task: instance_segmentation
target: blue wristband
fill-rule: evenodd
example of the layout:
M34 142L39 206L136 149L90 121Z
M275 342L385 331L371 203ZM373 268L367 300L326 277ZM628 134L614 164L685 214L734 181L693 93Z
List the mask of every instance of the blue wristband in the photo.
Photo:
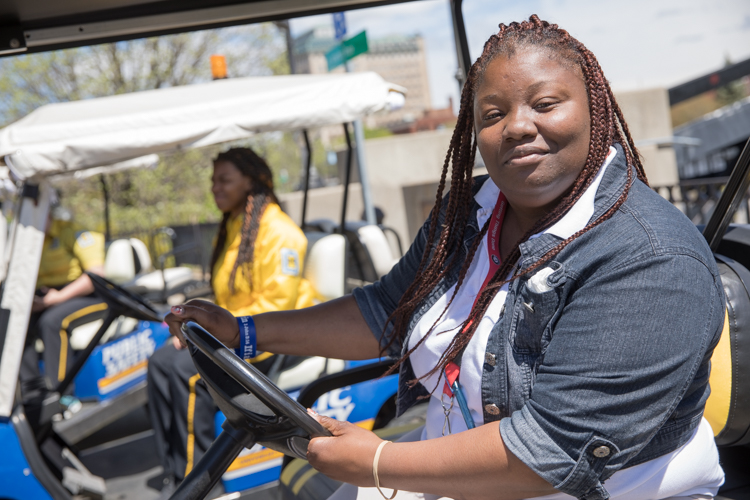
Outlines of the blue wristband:
M256 332L254 321L251 316L236 317L238 323L240 335L240 347L234 351L241 358L247 360L255 357L257 349Z

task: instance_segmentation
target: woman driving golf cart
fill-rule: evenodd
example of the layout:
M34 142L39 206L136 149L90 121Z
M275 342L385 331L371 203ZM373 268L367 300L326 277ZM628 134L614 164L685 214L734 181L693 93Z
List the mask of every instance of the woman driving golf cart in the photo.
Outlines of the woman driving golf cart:
M301 277L301 263L307 249L307 242L303 233L281 210L274 193L272 173L265 161L249 148L233 148L218 155L214 162L212 190L216 204L223 214L211 261L211 283L217 304L239 316L311 306L317 297L312 285ZM149 410L158 452L165 474L162 497L167 498L198 461L214 439L214 420L216 408L200 378L188 352L175 341L156 351L149 361L148 372ZM272 365L274 358L271 352L246 354L245 358L265 374Z
M354 291L353 295L303 310L271 313L239 318L218 307L198 301L175 307L166 319L173 334L180 335L180 323L193 319L231 347L275 352L362 360L385 354L399 358L398 413L429 397L426 426L416 441L391 444L352 424L316 417L334 436L313 438L307 452L311 464L326 475L347 483L330 498L377 498L375 487L399 489L396 498L523 498L547 495L551 498L622 499L712 498L724 480L710 426L702 416L708 393L709 359L724 324L725 304L716 264L705 241L688 219L648 187L643 167L618 105L594 55L565 31L532 15L529 21L500 26L470 70L433 211L404 258L380 282ZM472 179L477 147L490 175ZM450 165L450 193L442 197Z

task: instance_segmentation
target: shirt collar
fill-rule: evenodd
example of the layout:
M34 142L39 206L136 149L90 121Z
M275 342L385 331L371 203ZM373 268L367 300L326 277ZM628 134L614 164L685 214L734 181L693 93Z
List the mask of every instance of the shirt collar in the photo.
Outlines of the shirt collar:
M485 223L490 216L495 206L500 190L495 184L489 176L474 197L479 206L476 214L476 218L478 223L478 227L482 228Z
M564 240L568 238L585 227L594 214L596 194L607 167L617 154L617 150L610 146L610 152L592 182L580 198L560 220L542 232L530 237L534 239L542 234L551 234ZM480 229L489 217L495 205L500 191L491 178L488 178L474 197L480 207L476 214Z

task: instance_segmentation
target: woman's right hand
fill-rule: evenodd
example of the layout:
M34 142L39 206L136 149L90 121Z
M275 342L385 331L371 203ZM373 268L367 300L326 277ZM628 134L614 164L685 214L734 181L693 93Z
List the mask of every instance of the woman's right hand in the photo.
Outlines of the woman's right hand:
M239 347L239 328L236 318L228 311L208 301L194 299L182 305L173 306L169 314L163 319L168 325L170 333L179 339L182 346L186 345L181 329L181 325L189 321L193 321L203 327L228 347L233 348Z

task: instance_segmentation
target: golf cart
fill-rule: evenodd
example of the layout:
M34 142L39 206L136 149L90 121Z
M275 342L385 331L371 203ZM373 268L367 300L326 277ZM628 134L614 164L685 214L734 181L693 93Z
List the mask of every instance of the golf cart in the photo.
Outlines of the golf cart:
M31 307L19 298L33 292L39 256L23 237L44 238L37 221L45 219L50 177L158 152L215 144L245 138L257 133L344 123L400 103L403 89L385 82L374 73L338 75L243 78L45 106L0 131L0 151L15 178L24 180L3 302L9 321L3 347L4 361L22 346L26 325L18 320ZM48 492L60 491L60 480L71 493L104 494L104 485L95 475L114 477L117 472L103 467L117 451L105 442L96 442L93 434L144 404L147 357L169 338L161 314L139 296L111 282L92 276L98 292L110 306L110 315L97 327L87 329L93 333L57 391L37 402L27 418L31 406L19 398L15 390L7 396L15 420L5 423L10 429L32 423L25 436L42 445L42 463L52 463L54 485L44 484ZM303 273L326 299L344 295L348 247L346 237L338 232L308 232L309 246ZM392 414L391 401L396 389L395 376L363 386L337 390L316 405L320 412L372 427L382 411ZM237 492L278 480L282 456L260 448L243 453L225 479L225 490ZM296 391L322 374L330 374L362 363L318 358L288 360L281 356L268 375L284 390ZM59 420L59 394L75 380L77 395L99 403L69 419ZM141 323L100 345L118 316L134 318ZM7 481L27 470L25 462L17 458L5 468ZM71 450L84 442L96 452L85 449L77 457ZM127 239L125 256L137 251ZM50 439L58 445L50 451L43 446ZM116 272L128 265L121 257ZM26 494L15 493L8 498L27 498ZM31 466L32 475L46 476ZM128 298L118 303L116 293ZM35 142L43 130L44 141ZM24 447L23 454L33 453Z

